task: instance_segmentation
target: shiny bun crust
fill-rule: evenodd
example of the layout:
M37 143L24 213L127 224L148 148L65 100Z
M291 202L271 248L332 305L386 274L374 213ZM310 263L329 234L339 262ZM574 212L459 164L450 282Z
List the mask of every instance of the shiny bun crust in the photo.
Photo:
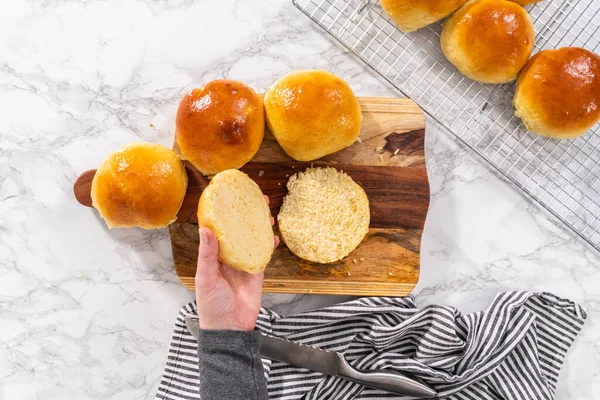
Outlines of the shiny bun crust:
M380 4L392 20L403 31L408 32L417 30L440 20L446 17L455 11L464 4L467 0L439 0L435 1L429 0L380 0Z
M107 157L97 170L92 183L91 194L93 206L97 209L109 228L121 228L140 227L146 229L162 228L175 221L186 192L188 180L182 161L173 151L161 145L149 143L132 143L122 147Z
M443 27L441 37L441 47L448 60L465 76L471 79L485 83L507 83L517 78L518 74L529 58L533 49L534 41L534 26L526 10L516 3L506 0L470 0L446 21Z
M538 53L528 62L519 75L514 101L517 116L521 118L529 131L545 136L561 139L575 138L582 135L600 120L600 58L597 54L581 48L571 47L567 47L556 50L545 50Z
M251 160L258 150L264 137L264 111L262 101L253 89L240 82L228 80L215 80L207 84L202 88L193 90L184 97L180 103L176 118L176 137L181 153L201 172L206 175L212 175L227 169L239 168Z
M267 125L282 148L292 158L299 161L314 160L343 149L353 144L359 135L362 118L360 107L357 99L349 86L344 80L329 72L316 70L294 71L275 82L267 91L264 98Z

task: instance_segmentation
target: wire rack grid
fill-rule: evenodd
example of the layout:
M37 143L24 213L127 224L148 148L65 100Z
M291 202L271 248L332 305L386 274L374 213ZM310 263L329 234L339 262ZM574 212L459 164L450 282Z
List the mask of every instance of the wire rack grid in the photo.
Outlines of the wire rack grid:
M446 59L439 46L441 23L434 24L415 32L404 33L396 27L380 6L378 0L292 0L299 9L405 95L412 98L427 113L585 240L600 251L600 128L596 126L584 136L573 140L554 140L529 133L514 113L512 102L515 84L497 85L486 85L465 78ZM583 47L598 53L600 49L600 0L551 0L528 7L536 32L535 50L568 46Z

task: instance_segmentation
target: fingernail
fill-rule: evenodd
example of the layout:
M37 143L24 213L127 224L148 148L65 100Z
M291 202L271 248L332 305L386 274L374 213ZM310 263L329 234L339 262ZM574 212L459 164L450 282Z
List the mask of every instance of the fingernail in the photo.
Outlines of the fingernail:
M204 230L202 228L200 231L200 240L201 244L205 246L208 245L208 236Z

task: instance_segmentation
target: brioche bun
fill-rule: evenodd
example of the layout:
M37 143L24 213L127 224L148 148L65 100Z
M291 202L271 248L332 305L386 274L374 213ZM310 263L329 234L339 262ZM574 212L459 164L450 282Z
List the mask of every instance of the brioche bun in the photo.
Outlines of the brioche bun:
M121 228L140 227L146 229L155 229L164 227L175 221L186 193L188 178L182 162L174 152L163 146L151 143L132 143L124 146L106 158L97 170L92 182L91 195L93 206L97 209L109 228Z
M233 268L253 274L259 273L264 270L274 251L274 235L270 220L270 210L258 185L244 173L237 170L226 170L215 175L208 186L203 190L198 206L198 225L210 228L214 233L218 241L219 249L218 257L224 263Z

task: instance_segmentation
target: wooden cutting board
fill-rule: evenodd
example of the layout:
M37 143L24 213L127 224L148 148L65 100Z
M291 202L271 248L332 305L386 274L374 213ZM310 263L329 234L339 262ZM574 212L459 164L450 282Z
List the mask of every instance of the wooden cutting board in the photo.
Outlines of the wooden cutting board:
M263 288L264 292L389 296L405 296L413 289L419 279L421 238L429 204L430 192L424 157L425 120L421 110L411 99L359 98L364 118L359 141L347 149L310 163L295 162L284 153L270 132L266 132L264 141L257 155L242 170L258 183L264 193L269 196L272 215L276 216L287 191L286 184L290 176L311 166L331 166L344 171L363 187L369 197L371 212L370 231L358 248L342 261L324 265L305 261L292 254L283 243L277 248L266 270ZM186 165L190 179L187 193L177 222L169 226L175 269L182 282L193 291L199 239L196 213L199 196L209 182L186 161ZM180 152L175 144L175 151Z
M258 183L264 193L269 196L272 215L276 216L286 193L286 184L290 176L310 166L331 166L344 171L363 187L369 198L371 213L370 231L357 249L344 259L336 263L323 265L305 261L295 256L281 242L266 270L263 291L277 293L305 293L368 296L405 296L413 289L419 279L421 238L430 200L429 186L424 158L425 121L422 112L411 99L359 98L364 117L359 140L349 148L311 163L295 162L284 153L270 132L266 132L265 138L257 155L242 170ZM199 240L196 212L199 197L209 181L184 159L189 179L188 189L176 222L169 226L175 270L185 286L193 290ZM81 204L91 207L90 189L95 170L83 172L74 185L75 196ZM174 150L180 153L176 144Z

